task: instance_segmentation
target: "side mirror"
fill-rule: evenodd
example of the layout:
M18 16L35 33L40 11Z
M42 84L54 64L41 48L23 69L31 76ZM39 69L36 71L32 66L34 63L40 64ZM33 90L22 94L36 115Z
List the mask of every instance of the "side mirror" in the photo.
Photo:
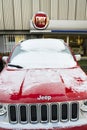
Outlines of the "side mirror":
M8 56L3 56L2 59L3 63L6 64L8 60Z
M81 59L81 55L79 54L75 54L77 55L74 55L76 59L76 61L80 61Z

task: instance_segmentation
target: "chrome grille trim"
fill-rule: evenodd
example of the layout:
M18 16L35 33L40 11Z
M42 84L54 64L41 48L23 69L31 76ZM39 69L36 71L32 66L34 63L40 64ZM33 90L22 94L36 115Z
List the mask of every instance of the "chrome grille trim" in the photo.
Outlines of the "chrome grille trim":
M8 104L8 108L9 118L9 122L13 124L14 124L18 123L18 119L17 106L16 104L10 104L9 106ZM12 110L10 109L13 109L13 112L14 114L11 113ZM15 120L14 122L12 118L15 118ZM14 108L11 108L12 107ZM15 112L15 110L16 110L16 111ZM15 117L12 117L13 116Z
M61 103L60 106L60 120L63 122L67 122L69 119L69 104L67 103Z
M49 112L48 105L46 104L40 104L40 122L43 123L47 123L49 120ZM43 110L43 111L42 112L42 110Z
M61 103L44 103L40 104L42 103L34 104L9 104L8 107L8 113L9 123L14 124L20 123L21 124L25 124L29 123L33 124L38 123L46 123L50 122L53 123L60 122L77 121L79 118L79 102L73 102L67 103L69 102L65 102ZM23 115L24 112L27 115ZM12 114L16 113L15 114L15 115ZM75 112L74 110L75 108Z
M19 121L21 124L25 124L28 123L28 106L24 104L18 106L18 111L20 112L18 113ZM23 112L21 113L21 112ZM23 113L23 114L22 114ZM25 113L25 114L24 114ZM22 119L23 118L23 119ZM25 118L26 118L26 119Z
M29 104L29 108L30 118L30 122L33 123L38 123L39 119L38 118L39 113L38 110L38 105L36 104L31 104L30 106ZM34 112L34 116L33 117L32 112ZM35 115L36 115L36 116L35 117ZM35 118L36 118L36 119L35 120ZM33 120L32 121L32 119L33 119Z
M72 102L70 105L70 114L71 112L70 120L73 121L77 121L79 118L79 110L78 112L79 108L79 103L77 102ZM72 110L73 108L74 110L74 111ZM74 117L75 118L72 117L73 115ZM72 106L73 105L75 106ZM76 109L77 110L75 110L75 109Z
M53 103L53 104L50 104L50 121L54 123L59 121L59 104ZM55 116L57 116L55 117ZM54 119L55 118L55 119Z

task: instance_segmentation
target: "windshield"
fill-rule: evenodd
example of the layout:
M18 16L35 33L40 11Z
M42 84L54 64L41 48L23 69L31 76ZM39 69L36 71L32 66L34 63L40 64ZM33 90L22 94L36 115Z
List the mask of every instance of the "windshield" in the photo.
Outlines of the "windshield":
M12 65L10 64L17 66L21 66L21 67L29 69L30 68L68 68L76 66L76 63L71 54L71 53L67 47L64 43L61 45L57 45L56 47L54 42L54 44L49 44L49 47L47 43L42 46L41 43L38 47L37 44L33 45L28 44L24 43L26 44L22 43L24 44L19 44L15 49L13 52L12 56L11 56L9 64Z

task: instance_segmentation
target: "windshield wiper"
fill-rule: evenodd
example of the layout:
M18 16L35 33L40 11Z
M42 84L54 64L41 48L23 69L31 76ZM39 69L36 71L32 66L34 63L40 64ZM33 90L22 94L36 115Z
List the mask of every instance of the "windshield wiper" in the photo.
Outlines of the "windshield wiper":
M9 64L7 65L9 66L19 68L23 68L23 67L19 65Z

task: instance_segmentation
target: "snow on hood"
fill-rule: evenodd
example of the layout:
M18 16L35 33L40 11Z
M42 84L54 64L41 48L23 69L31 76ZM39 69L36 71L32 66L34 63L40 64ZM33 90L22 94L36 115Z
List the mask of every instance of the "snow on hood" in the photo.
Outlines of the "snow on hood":
M3 71L0 75L0 91L8 94L14 93L18 93L20 91L20 87L23 81L26 74L26 71L22 71L15 69L17 70L3 70Z
M71 69L38 69L34 70L36 69L25 70L21 69L10 71L6 70L5 72L5 70L1 73L0 78L0 91L1 91L12 94L13 93L19 93L21 87L22 85L22 94L23 94L28 91L31 90L32 87L33 89L37 86L42 84L46 84L45 85L50 83L51 84L55 84L55 83L59 85L59 83L65 84L64 85L65 87L70 88L74 91L81 92L87 91L87 77L85 73L79 68L73 68ZM32 94L32 91L31 92Z
M64 82L68 89L69 88L70 88L75 91L80 92L85 92L86 91L87 93L87 75L79 68L75 69L77 68L69 70L67 71L68 70L63 71L65 72L61 71L61 74L63 78Z
M54 69L38 70L34 70L36 71L31 70L27 72L27 75L29 76L26 76L24 84L25 88L24 86L23 92L28 90L29 86L33 86L31 87L38 86L39 84L48 83L60 83L62 82L65 86L66 87L72 89L73 91L82 92L87 91L87 77L83 71L79 68L73 68L75 69L71 68L73 69Z
M31 86L34 86L39 84L48 83L61 83L61 82L66 86L64 87L70 88L74 91L82 92L87 91L87 77L83 71L79 68L75 68L73 69L57 69L59 70L55 69L54 70L50 69L44 70L43 71L41 70L37 70L35 71L31 70L27 72L28 76L26 76L24 84L24 86L27 86L24 89L24 91L28 89L30 85Z

